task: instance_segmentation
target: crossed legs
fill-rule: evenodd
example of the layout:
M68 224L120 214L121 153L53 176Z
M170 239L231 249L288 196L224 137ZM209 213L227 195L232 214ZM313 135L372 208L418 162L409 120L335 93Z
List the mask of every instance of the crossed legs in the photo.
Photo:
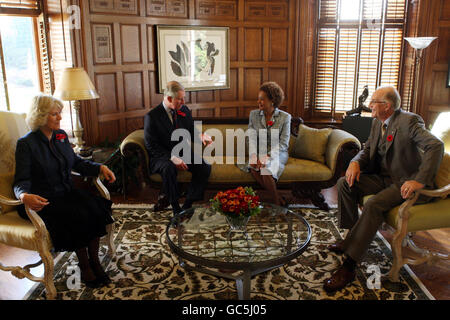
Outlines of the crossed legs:
M276 186L276 181L273 177L272 175L267 175L261 174L261 171L257 171L252 169L250 171L252 175L255 179L265 190L269 191L269 193L273 195L273 203L277 205L283 205L286 203L281 203L281 200L278 192Z

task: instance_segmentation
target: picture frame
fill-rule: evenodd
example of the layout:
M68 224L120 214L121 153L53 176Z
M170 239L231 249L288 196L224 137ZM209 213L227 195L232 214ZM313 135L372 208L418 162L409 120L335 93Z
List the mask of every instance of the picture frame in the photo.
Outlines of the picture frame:
M450 62L449 60L448 67L448 74L447 79L446 88L450 88Z
M113 51L112 38L112 26L108 24L94 24L93 26L94 58L95 63L100 64L114 63Z
M163 93L166 83L174 80L180 82L184 87L186 91L192 91L224 89L230 89L230 66L229 43L229 27L180 26L168 25L158 25L156 29L157 35L157 53L159 85L159 92Z

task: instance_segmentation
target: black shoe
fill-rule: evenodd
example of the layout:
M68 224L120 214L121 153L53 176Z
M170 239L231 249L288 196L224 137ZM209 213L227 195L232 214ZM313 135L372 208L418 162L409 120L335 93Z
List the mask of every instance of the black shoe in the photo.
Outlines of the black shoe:
M94 278L96 279L92 280L89 281L81 279L81 280L85 285L86 287L93 288L99 288L103 286L103 284L100 280L99 278Z
M191 199L186 199L186 200L182 207L182 210L186 210L191 208L194 201L190 200Z

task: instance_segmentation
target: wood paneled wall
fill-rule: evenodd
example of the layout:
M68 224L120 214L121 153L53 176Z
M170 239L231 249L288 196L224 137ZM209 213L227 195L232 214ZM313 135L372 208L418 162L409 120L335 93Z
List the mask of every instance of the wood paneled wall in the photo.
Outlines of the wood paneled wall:
M419 5L418 36L434 36L439 37L424 52L424 62L419 83L418 112L424 119L427 124L432 124L439 113L446 111L450 111L450 88L446 88L446 83L450 59L450 1L446 0L421 0Z
M143 127L143 119L148 110L162 101L162 96L158 91L156 24L175 25L226 26L230 28L230 89L188 92L185 100L196 118L247 118L250 111L255 108L259 86L266 81L276 81L284 89L286 98L281 108L295 115L303 114L303 103L299 104L298 100L302 101L304 94L298 94L297 85L299 80L298 71L302 69L302 64L298 62L298 50L303 50L302 45L296 38L305 32L299 22L300 2L296 0L133 0L129 1L105 0L78 1L81 5L82 31L74 36L81 40L82 48L75 51L76 59L86 68L100 95L99 99L86 102L82 104L82 119L85 130L84 137L91 146L107 139L112 140ZM104 40L101 46L94 45L102 36ZM111 52L107 51L109 40L111 44Z

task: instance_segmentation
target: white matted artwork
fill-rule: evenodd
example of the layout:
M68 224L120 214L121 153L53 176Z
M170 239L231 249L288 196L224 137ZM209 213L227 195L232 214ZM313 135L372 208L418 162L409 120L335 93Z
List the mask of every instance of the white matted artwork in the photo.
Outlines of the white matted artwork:
M161 26L157 26L158 56L159 91L162 93L165 86L168 81L175 80L179 82L185 87L186 91L193 91L217 89L226 89L230 88L229 81L229 27L223 27L176 26Z
M113 63L112 36L112 25L94 24L93 27L94 52L95 63Z

